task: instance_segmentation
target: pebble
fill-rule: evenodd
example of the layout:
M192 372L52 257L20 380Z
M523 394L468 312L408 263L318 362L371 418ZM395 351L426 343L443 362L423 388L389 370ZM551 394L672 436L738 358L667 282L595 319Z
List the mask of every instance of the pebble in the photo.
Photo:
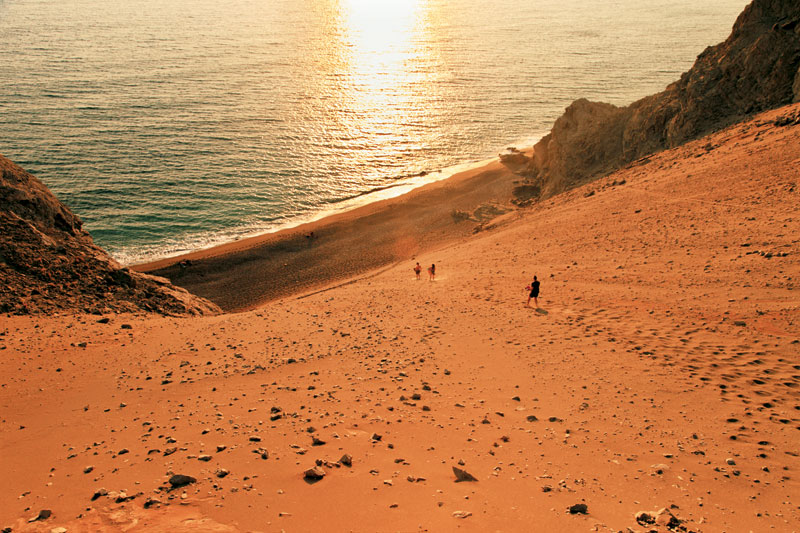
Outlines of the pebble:
M569 507L568 510L570 514L588 514L588 505L584 503L577 503L579 504L574 504Z
M303 476L306 480L315 481L321 480L327 473L319 466L314 467L309 469L304 472Z
M176 474L172 476L168 481L172 488L177 488L197 482L196 478L186 475Z
M465 470L453 466L452 469L456 477L456 482L473 481L479 481L474 476Z
M44 510L40 510L38 514L27 521L30 523L41 520L45 520L51 517L52 515L52 511L47 509L42 509Z

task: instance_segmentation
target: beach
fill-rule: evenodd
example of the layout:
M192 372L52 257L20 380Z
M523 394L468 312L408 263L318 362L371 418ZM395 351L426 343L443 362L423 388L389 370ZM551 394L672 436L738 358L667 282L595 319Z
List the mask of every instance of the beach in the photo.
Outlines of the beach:
M480 231L495 218L513 211L513 188L523 181L507 166L496 160L448 178L422 186L398 197L382 200L296 227L134 267L139 271L166 277L175 284L214 302L227 311L241 311L251 309L280 297L311 292L338 282L369 274L402 261L407 263L422 253L442 247Z
M608 176L521 209L510 204L518 176L498 163L312 224L143 267L218 303L230 313L198 317L169 317L146 314L4 316L0 332L0 472L0 526L16 531L311 531L797 531L800 527L798 468L800 307L797 297L800 181L800 103L764 113L701 139L643 158ZM541 282L540 308L525 308L526 288L535 274ZM437 266L436 281L416 280L412 267Z

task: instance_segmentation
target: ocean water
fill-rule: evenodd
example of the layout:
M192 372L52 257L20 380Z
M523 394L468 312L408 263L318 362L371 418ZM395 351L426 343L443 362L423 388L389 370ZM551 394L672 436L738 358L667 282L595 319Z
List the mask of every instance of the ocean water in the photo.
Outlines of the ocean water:
M527 146L543 135L570 102L581 97L622 105L662 89L690 67L704 47L723 41L747 1L735 0L313 0L0 0L0 152L40 177L83 220L96 242L125 264L141 262L284 227L447 176L460 167L494 156L508 146Z

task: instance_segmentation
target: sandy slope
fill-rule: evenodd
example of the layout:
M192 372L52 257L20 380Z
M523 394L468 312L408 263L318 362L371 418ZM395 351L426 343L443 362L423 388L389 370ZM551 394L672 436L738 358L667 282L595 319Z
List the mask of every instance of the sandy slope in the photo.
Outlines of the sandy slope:
M708 138L650 158L603 180L498 220L498 227L418 258L440 267L436 282L414 280L411 261L356 282L302 298L287 298L246 313L191 319L115 316L105 325L95 316L42 318L4 317L0 329L0 524L15 530L240 531L644 531L634 514L669 507L690 531L794 531L799 529L800 309L796 289L800 267L800 125L774 126L775 118L800 113L800 105L772 112ZM541 310L526 309L524 287L535 273L542 281ZM159 491L172 473L191 474L197 482L179 490ZM322 461L325 479L307 484L301 473ZM478 480L456 483L452 468L460 464ZM26 524L41 509L53 510L51 519ZM567 507L585 502L589 514L569 514ZM336 464L345 452L353 457L351 467ZM100 486L111 494L89 501ZM134 499L117 504L119 490ZM148 497L162 502L144 510Z
M213 301L227 311L251 310L278 298L327 286L409 259L413 255L457 241L471 235L490 216L511 210L512 189L521 179L498 162L494 162L459 173L445 180L431 183L400 196L376 202L291 229L233 242L216 247L133 267L137 270L167 277L175 284ZM454 225L454 215L469 217Z

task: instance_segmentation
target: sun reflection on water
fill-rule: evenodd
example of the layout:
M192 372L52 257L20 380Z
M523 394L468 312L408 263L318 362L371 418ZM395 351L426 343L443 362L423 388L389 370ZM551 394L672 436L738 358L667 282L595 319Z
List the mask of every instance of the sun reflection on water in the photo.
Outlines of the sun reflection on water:
M428 12L426 0L386 0L378 2L367 0L341 0L338 5L342 51L341 66L347 69L343 73L348 80L343 92L343 109L348 115L347 119L355 137L362 140L368 140L372 144L367 151L359 151L364 163L371 163L370 158L396 157L410 150L421 149L421 143L413 128L422 124L424 116L409 116L409 110L424 114L427 89L425 68L418 68L430 61L430 50L420 45L420 33L423 29Z

